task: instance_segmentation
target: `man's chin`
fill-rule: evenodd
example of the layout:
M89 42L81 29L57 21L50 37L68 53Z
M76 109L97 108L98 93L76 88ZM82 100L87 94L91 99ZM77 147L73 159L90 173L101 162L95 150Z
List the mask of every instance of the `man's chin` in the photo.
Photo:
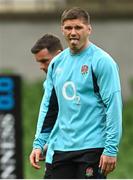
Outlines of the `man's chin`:
M43 71L46 75L47 73L47 71L43 69Z
M77 47L72 47L69 49L71 49L73 53L75 53L79 52L79 48Z
M71 44L70 48L71 47L73 49L78 49L78 45L76 44Z

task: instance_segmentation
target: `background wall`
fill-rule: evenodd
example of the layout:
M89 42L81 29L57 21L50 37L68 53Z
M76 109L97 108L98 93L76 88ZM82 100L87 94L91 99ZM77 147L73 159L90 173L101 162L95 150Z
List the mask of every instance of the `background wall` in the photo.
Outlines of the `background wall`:
M17 20L10 20L0 21L0 70L5 69L12 69L16 73L20 74L24 78L30 80L35 80L44 76L44 73L40 71L39 67L34 60L30 50L33 45L37 39L46 33L53 33L59 36L65 48L66 44L60 30L60 18L57 17L56 19L49 18L45 18L40 20L29 19ZM133 53L132 49L133 45L133 20L127 20L104 19L104 21L100 20L95 20L95 18L92 22L93 31L91 37L91 41L95 43L111 54L118 64L120 68L120 72L124 99L127 99L131 94L129 81L133 76Z

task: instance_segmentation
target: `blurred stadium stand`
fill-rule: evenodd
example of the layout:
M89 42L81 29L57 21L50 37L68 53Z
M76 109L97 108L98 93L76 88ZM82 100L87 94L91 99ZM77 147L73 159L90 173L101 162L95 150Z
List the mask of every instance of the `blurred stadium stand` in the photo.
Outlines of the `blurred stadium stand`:
M10 14L19 14L23 15L30 14L45 14L43 15L50 14L56 14L56 15L60 14L60 11L64 10L64 9L72 7L76 5L77 6L84 8L90 12L90 14L95 15L96 18L101 17L101 16L105 18L109 16L112 17L128 17L128 18L132 16L133 18L133 0L73 0L75 1L69 0L0 0L0 14L6 16L8 16Z
M42 12L47 13L52 12L50 13L54 12L54 13L59 9L65 6L66 5L66 1L64 0L0 0L0 11L1 15L3 12L3 14L8 13L35 13Z

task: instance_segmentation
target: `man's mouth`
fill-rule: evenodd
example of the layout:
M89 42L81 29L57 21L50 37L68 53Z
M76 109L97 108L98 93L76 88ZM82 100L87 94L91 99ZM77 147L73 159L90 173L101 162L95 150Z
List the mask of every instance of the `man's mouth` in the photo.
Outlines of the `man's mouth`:
M69 39L71 43L72 44L77 44L79 40L78 38L71 38Z

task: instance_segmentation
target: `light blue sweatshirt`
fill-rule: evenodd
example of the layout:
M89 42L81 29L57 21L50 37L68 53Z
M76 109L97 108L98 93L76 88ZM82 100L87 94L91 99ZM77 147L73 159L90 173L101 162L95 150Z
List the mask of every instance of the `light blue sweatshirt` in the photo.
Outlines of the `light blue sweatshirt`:
M64 151L75 151L93 148L104 148L103 154L110 156L117 156L118 148L122 131L122 108L121 91L118 67L116 63L110 55L92 43L88 47L78 54L72 54L69 48L66 49L52 60L49 67L46 82L45 94L42 100L38 121L37 129L33 146L33 148L39 148L43 149L44 144L49 140L49 145L46 158L46 162L51 163L54 150ZM55 119L55 125L50 126L47 119L51 101L51 97L53 92L57 99L58 103L58 114L52 117Z

